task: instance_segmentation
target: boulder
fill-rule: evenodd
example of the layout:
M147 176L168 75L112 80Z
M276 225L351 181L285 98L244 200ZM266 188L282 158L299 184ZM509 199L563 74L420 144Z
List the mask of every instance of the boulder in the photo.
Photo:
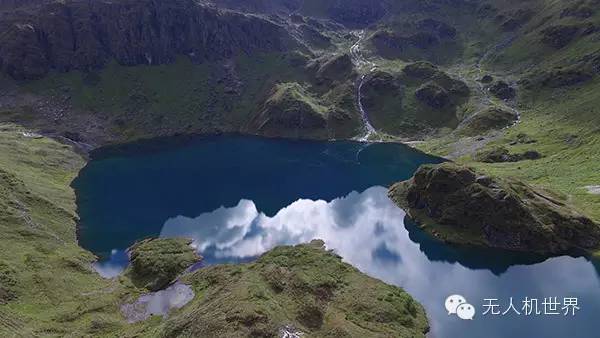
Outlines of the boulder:
M487 176L470 168L452 163L444 163L437 165L424 165L419 168L412 179L393 185L390 189L390 198L417 220L427 232L449 243L489 247L517 251L535 252L540 254L557 255L573 250L593 251L600 248L600 226L548 192L515 179L503 179Z
M478 81L485 84L492 83L494 79L492 75L487 74L482 77Z
M290 14L290 16L289 16L292 23L301 24L306 23L306 22L303 16L298 14L293 13L295 14Z
M202 259L190 245L192 240L184 239L148 239L138 242L129 248L130 260L130 266L125 273L131 280L135 286L153 291L161 290L166 287L178 277L183 272L189 267Z
M532 144L537 142L538 141L532 138L528 135L524 133L519 133L516 137L516 139L511 142L510 145L523 144Z
M504 81L497 81L491 85L488 89L493 95L499 98L504 100L508 100L513 99L516 95L516 90Z

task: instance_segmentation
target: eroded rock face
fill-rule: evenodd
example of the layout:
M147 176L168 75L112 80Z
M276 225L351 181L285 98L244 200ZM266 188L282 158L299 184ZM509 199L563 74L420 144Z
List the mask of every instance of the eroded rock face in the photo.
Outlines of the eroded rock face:
M547 192L513 179L498 179L483 175L469 168L451 163L437 165L425 165L420 168L411 180L399 183L391 187L390 196L399 206L406 208L413 217L423 223L425 230L444 240L452 243L484 246L510 250L535 252L545 254L559 254L569 250L592 250L600 248L600 225L579 213Z
M281 51L294 41L282 27L261 18L229 11L223 12L216 9L202 6L191 0L159 1L144 0L140 1L127 0L118 2L98 1L56 2L42 6L38 10L18 11L0 17L0 67L2 71L17 79L39 78L52 69L67 71L74 69L87 70L101 67L113 57L122 65L160 64L173 62L177 55L186 55L195 61L228 58L237 54L259 51Z

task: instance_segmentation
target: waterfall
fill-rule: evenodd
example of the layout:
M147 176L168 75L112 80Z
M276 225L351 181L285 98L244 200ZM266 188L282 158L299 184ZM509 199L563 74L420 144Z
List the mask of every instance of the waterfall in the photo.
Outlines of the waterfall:
M368 139L377 132L370 122L367 111L365 109L362 100L362 89L367 75L375 70L376 66L374 63L367 60L362 53L361 45L366 33L362 30L357 33L355 33L358 38L357 42L350 47L350 55L354 64L360 71L362 68L369 67L368 71L360 76L358 83L356 97L357 105L359 109L363 123L364 134L356 139L365 143Z

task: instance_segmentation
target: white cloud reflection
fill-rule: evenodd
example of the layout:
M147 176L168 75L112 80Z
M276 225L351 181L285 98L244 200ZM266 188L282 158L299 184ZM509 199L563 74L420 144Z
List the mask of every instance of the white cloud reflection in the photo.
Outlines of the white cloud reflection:
M122 273L126 267L129 261L129 258L126 252L121 250L113 249L110 256L108 260L93 262L92 267L104 278L108 278L108 279L116 277Z
M373 187L362 193L353 192L345 197L328 202L321 200L299 200L280 210L272 218L262 213L252 201L242 200L233 208L224 208L192 218L180 216L165 221L160 237L192 237L200 252L224 261L257 256L278 245L304 243L316 238L324 240L328 248L333 249L346 261L372 276L402 287L424 304L432 322L432 334L436 337L464 336L466 328L470 331L469 337L502 337L503 330L490 330L490 326L511 327L522 336L534 336L559 337L571 327L577 327L582 333L595 322L590 317L600 309L600 283L593 265L584 258L557 257L532 265L507 266L494 273L479 262L475 268L453 252L448 259L447 246L439 244L417 243L411 239L404 225L405 212L395 206L387 197L387 188ZM444 297L455 293L463 294L477 306L485 298L494 297L507 300L511 296L566 297L575 293L587 299L589 310L568 322L561 320L537 323L535 319L528 321L518 317L476 320L467 327L447 316L443 306ZM431 252L437 260L428 258L427 250ZM569 331L571 336L582 336ZM494 265L491 256L489 265ZM489 263L484 257L484 265Z

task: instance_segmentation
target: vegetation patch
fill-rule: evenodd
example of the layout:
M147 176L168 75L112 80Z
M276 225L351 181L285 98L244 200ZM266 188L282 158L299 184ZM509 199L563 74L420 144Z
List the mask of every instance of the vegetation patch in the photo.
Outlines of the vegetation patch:
M158 291L166 287L184 271L193 264L201 260L196 251L190 245L192 241L185 239L148 239L135 244L129 249L130 257L130 266L125 273L138 288L143 288L153 291Z

